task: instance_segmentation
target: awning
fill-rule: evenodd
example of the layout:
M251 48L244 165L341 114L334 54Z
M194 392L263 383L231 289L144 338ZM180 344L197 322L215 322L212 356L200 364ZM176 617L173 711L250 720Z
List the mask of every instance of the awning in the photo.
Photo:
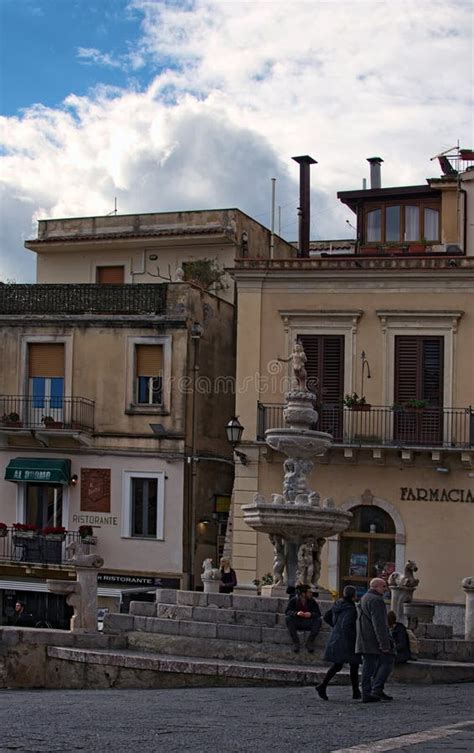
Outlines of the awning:
M15 458L10 461L5 471L5 479L14 482L29 482L51 484L59 484L68 485L71 477L71 462L69 459L45 458L26 458Z

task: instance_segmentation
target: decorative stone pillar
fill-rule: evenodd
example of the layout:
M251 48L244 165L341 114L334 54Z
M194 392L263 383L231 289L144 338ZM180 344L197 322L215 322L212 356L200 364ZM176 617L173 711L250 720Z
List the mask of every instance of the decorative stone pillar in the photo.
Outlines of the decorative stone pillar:
M465 616L465 640L474 641L474 576L463 578L462 585L465 595L466 603Z
M81 542L73 542L67 549L72 555L69 563L75 567L76 573L76 582L47 580L48 591L66 595L66 602L75 609L71 620L69 629L73 632L97 632L97 574L99 569L103 567L104 559L95 554L85 554Z
M208 558L202 563L203 571L201 575L201 579L203 584L204 593L219 593L220 581L220 570L212 567L212 558Z
M415 578L414 574L418 569L414 561L408 559L403 574L396 572L392 573L387 581L391 592L391 610L394 611L399 622L405 623L407 614L407 610L404 609L404 605L411 604L414 592L419 583L419 579Z

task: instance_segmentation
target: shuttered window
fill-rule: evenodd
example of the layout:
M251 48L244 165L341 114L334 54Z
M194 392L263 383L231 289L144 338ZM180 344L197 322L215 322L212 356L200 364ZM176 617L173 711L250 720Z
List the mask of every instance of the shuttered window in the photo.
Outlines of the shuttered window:
M318 430L330 432L336 441L340 441L342 437L343 412L342 405L344 390L344 335L299 335L298 338L301 342L305 351L307 358L306 368L308 376L308 388L316 394L319 414Z
M135 353L136 402L140 404L162 404L163 349L162 345L137 345Z
M37 377L64 377L64 344L49 343L42 344L33 343L28 346L28 373L30 378Z
M395 339L395 396L394 429L396 439L407 444L437 446L442 443L443 433L443 363L444 337L398 336ZM424 401L420 405L412 401Z
M102 284L124 284L124 266L120 266L102 266L96 268L96 279L97 283Z
M402 405L411 400L424 400L431 406L441 407L443 402L443 337L396 336L395 341L395 402Z

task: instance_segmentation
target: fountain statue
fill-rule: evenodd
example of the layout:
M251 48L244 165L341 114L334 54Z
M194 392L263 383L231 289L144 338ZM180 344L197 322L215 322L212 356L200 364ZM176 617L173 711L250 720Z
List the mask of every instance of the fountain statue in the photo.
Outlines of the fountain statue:
M321 551L327 538L343 531L347 528L352 517L350 512L336 509L331 497L321 502L320 493L309 488L308 479L314 466L313 458L326 452L332 442L332 435L311 429L317 422L318 415L314 408L316 397L307 387L306 357L302 344L296 340L291 356L280 361L292 362L293 378L292 388L285 396L284 416L286 427L266 430L265 441L272 449L284 453L287 457L283 463L284 475L282 493L275 493L268 502L262 494L256 494L252 503L242 507L245 522L256 531L268 534L274 549L273 576L273 587L268 587L271 595L280 595L287 586L293 586L298 582L307 582L317 587L321 569Z

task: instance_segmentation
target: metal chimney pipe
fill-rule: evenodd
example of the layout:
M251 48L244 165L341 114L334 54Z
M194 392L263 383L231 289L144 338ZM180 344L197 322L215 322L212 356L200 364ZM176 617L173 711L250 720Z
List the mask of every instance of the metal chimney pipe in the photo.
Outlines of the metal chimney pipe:
M299 232L298 257L303 258L309 258L310 226L310 165L318 162L311 157L307 155L291 158L300 165L300 198L298 210L299 222Z
M381 188L381 164L383 161L383 159L379 157L373 157L371 158L367 158L367 160L370 164L370 189L376 189Z

